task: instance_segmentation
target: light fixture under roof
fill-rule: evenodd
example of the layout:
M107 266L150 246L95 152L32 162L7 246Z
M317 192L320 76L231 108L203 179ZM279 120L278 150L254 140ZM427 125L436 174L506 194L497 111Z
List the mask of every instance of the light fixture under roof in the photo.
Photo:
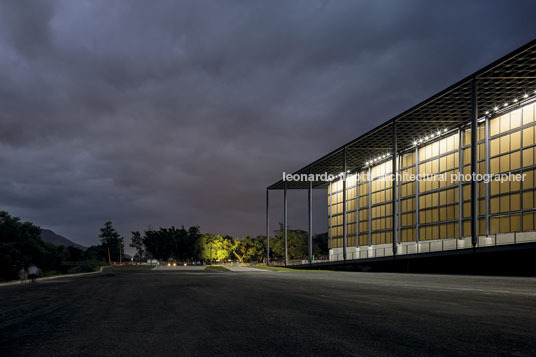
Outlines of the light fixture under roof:
M494 111L498 111L499 108L496 106L494 107Z
M523 98L527 98L528 96L528 95L526 92L523 96Z

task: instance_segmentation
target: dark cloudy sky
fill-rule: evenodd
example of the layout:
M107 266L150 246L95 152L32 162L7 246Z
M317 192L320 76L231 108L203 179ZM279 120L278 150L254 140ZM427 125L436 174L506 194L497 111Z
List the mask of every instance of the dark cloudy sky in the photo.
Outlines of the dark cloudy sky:
M535 6L533 1L198 1L11 1L0 2L0 208L87 245L96 243L98 230L105 220L112 220L122 234L130 237L130 231L169 225L200 225L202 231L240 236L264 233L265 187L280 179L282 171L292 171L299 168L536 37ZM290 226L305 229L305 194L292 192L290 196ZM325 196L320 192L315 195L315 231L326 230ZM273 193L272 223L281 220L279 193Z

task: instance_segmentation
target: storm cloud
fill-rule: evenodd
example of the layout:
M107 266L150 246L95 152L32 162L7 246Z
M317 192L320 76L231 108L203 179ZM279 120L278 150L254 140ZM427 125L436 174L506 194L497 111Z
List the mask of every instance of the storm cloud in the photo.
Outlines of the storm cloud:
M133 230L172 225L200 225L203 231L239 236L264 234L264 203L265 187L281 178L282 170L290 173L536 37L535 4L529 1L281 1L65 1L2 1L0 5L0 208L87 245L96 243L98 228L110 219L126 237ZM291 204L290 218L292 227L305 228L305 195L292 193L301 203ZM315 209L315 231L326 231L324 198L319 192ZM280 205L274 194L274 229Z

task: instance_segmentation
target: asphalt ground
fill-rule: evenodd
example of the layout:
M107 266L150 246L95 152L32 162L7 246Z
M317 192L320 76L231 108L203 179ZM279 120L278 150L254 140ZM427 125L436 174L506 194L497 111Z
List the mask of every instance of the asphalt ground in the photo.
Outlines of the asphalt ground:
M175 356L210 355L272 356L281 355L428 355L536 355L536 278L518 278L335 272L216 271L105 271L99 274L43 281L35 284L0 286L0 356L25 355L39 356L60 355L120 356L125 355Z

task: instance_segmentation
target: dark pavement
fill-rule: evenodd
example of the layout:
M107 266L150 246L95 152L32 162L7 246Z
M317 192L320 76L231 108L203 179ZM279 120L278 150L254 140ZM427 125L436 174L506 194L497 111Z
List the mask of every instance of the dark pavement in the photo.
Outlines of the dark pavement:
M186 356L193 355L379 355L536 355L536 279L520 278L330 272L163 272L141 271L137 272L110 272L82 277L43 281L33 285L0 286L0 355L89 355L93 356L114 355Z

